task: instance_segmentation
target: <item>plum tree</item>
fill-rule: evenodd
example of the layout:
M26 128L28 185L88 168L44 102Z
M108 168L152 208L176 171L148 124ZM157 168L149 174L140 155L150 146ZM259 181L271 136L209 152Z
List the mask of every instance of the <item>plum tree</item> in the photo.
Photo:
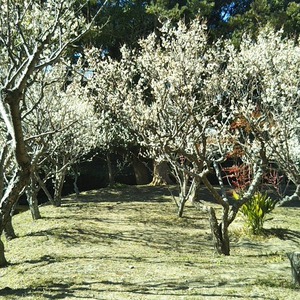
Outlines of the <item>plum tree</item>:
M10 1L1 2L0 19L1 28L0 39L0 111L3 122L1 126L5 132L4 146L8 144L14 155L14 166L12 174L8 179L9 180L0 201L0 235L8 220L13 206L17 201L24 188L28 185L32 172L32 159L29 154L27 144L30 134L23 128L23 116L26 111L26 89L34 82L37 75L41 72L45 72L45 68L56 63L68 46L73 44L89 30L92 25L76 14L72 8L74 1L51 0L47 1L21 1ZM0 240L0 267L7 264L4 254L3 245Z

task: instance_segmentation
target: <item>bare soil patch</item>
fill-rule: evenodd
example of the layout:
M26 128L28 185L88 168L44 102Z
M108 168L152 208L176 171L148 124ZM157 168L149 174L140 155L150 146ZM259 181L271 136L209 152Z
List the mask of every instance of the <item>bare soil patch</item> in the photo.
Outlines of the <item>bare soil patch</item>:
M28 211L14 217L14 223L18 238L6 243L6 255L11 264L8 268L0 269L0 299L150 299L271 299L298 299L300 290L291 286L291 271L286 252L300 251L300 209L296 207L276 208L270 216L272 220L265 222L266 234L262 237L251 237L244 231L243 220L240 215L231 227L231 256L227 257L214 254L207 215L188 204L183 218L179 219L169 190L165 187L129 186L121 188L96 190L83 193L76 199L75 194L64 198L62 207L42 206L41 211L43 219L33 222Z

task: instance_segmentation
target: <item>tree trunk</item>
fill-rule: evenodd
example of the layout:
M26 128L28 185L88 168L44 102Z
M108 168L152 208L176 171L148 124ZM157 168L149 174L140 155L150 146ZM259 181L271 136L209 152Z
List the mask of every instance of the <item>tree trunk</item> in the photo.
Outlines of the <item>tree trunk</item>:
M277 203L277 206L283 206L289 203L290 202L295 201L299 201L300 199L300 184L298 184L297 183L296 188L295 192L292 195L284 197L282 200Z
M170 169L168 165L167 161L154 161L153 166L154 164L153 174L153 178L151 183L149 184L153 186L157 186L164 185L173 184L172 180L170 178Z
M194 186L194 184L193 183L190 187L189 184L189 175L184 172L182 174L182 178L178 178L180 189L179 197L178 212L178 216L181 217L183 216L183 213L185 205L187 201L188 200Z
M54 192L54 197L53 201L55 206L60 207L61 205L62 191L64 183L65 177L65 175L66 171L64 170L60 171L62 172L56 173L55 177Z
M36 197L36 196L33 195L30 199L28 199L29 206L30 210L33 220L37 220L42 218L38 205L38 201Z
M77 168L78 167L74 168L73 167L74 179L73 185L76 196L76 200L78 196L79 196L80 192L77 184L79 176L79 172L78 172Z
M182 217L183 215L185 205L188 199L187 198L183 198L181 199L180 200L178 210L178 217Z
M12 223L12 216L11 214L8 218L4 228L4 233L6 240L9 240L7 241L17 238L17 234L16 236Z
M39 185L36 185L36 180L33 178L31 178L31 180L30 184L26 190L27 201L29 205L30 210L33 220L41 219L42 218L39 210L38 203L37 195L40 188Z
M202 187L198 179L196 177L195 179L195 185L189 197L189 198L191 201L191 203L199 202L201 199L201 192L200 194Z
M29 182L31 175L31 161L27 151L26 144L24 140L19 102L22 97L22 93L17 90L11 90L6 95L5 102L8 103L10 111L10 116L12 121L13 131L12 135L14 146L14 151L17 164L16 172L12 178L1 200L0 205L0 237L10 216L10 214L14 205L16 204L24 187L26 187ZM4 249L3 243L0 243L0 267L6 266L7 262L5 258Z
M11 212L14 206L17 202L21 193L24 188L28 183L28 179L30 178L31 167L30 162L27 166L25 165L22 169L18 171L12 179L7 188L1 200L0 207L1 214L0 215L0 237L5 229L5 228L9 230L10 225L6 228L6 225L9 221L11 217ZM7 265L7 261L5 259L4 249L4 245L0 243L0 267L3 267Z
M0 159L0 199L2 198L4 191L4 165L8 151L8 145L4 145L3 149L1 150Z
M135 176L137 185L142 185L149 184L150 180L150 173L148 169L144 163L135 155L133 153L132 159Z
M41 187L48 199L51 204L54 205L54 201L53 198L47 188L45 184L38 174L36 173L35 175L36 179L38 182L40 187Z
M291 265L292 273L293 283L298 286L300 285L300 252L291 252L293 253L288 253L287 255L290 261Z
M0 237L0 269L1 267L5 267L9 264L8 263L5 257L4 252L4 245Z
M178 216L182 218L183 214L184 208L187 201L190 200L192 204L196 205L195 204L199 199L199 193L201 185L200 184L199 180L196 178L194 178L192 183L189 187L188 183L189 177L186 177L182 182L180 188L181 189L180 194L180 199L178 207Z
M111 187L115 185L115 181L113 172L112 163L110 157L110 155L107 151L106 158L106 159L108 170L109 186Z
M214 243L214 247L217 253L224 255L230 255L230 246L228 232L228 225L223 223L218 224L218 222L216 216L215 211L211 206L209 209L209 218L211 230L213 237Z

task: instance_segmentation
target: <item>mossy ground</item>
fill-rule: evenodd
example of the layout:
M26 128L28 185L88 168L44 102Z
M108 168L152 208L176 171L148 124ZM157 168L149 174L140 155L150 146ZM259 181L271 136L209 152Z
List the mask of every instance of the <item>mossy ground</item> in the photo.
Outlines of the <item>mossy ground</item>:
M231 227L231 256L225 257L214 254L207 215L188 204L183 218L179 219L176 215L175 206L167 188L142 186L129 186L82 193L78 198L73 195L64 198L62 207L41 206L42 220L32 221L29 211L14 216L14 227L19 237L9 242L5 242L6 256L10 263L9 267L0 269L0 299L158 299L219 299L294 299L298 299L300 290L292 286L290 264L285 253L300 250L300 209L296 207L276 208L271 215L272 220L265 223L266 235L262 237L251 237L243 230L243 221L240 215Z

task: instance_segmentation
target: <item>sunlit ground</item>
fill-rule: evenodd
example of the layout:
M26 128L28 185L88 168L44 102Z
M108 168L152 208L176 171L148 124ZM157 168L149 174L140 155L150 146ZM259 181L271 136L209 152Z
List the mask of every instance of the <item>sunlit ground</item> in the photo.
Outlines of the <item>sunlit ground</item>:
M188 204L183 219L177 217L174 203L167 188L129 186L82 193L77 200L73 195L64 199L62 207L42 206L41 211L43 219L33 222L28 211L14 217L14 225L19 238L6 243L6 256L11 264L8 268L0 269L0 299L171 299L286 299L298 299L300 291L291 285L291 275L290 264L285 253L300 250L300 209L296 207L276 208L270 216L272 220L265 222L266 237L251 237L244 229L241 215L231 226L231 256L225 257L214 254L207 215Z

